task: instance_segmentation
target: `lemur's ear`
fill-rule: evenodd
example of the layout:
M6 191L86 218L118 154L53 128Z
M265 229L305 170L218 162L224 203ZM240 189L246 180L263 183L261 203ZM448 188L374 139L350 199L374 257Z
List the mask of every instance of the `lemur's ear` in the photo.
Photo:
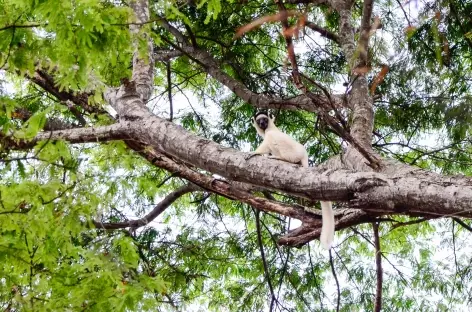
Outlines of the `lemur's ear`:
M256 117L252 117L252 122L253 128L254 126L257 130L258 125L257 127Z
M268 114L267 110L263 109L259 109L261 110L256 110L256 111L253 116L256 117L259 115L263 114L266 115Z

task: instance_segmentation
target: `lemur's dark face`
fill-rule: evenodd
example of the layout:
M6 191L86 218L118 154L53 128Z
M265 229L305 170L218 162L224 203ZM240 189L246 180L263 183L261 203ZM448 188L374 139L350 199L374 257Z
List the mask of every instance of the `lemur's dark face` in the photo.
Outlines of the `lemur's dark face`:
M260 128L265 131L267 128L269 124L269 119L267 115L261 114L256 117L256 122L259 127Z

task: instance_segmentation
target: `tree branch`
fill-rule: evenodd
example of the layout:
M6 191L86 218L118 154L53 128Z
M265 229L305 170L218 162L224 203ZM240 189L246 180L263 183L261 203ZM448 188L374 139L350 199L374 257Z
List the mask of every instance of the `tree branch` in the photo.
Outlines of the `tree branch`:
M173 122L173 109L172 90L171 70L171 64L169 60L168 62L166 62L167 89L168 93L169 107L169 121Z
M174 50L155 50L154 55L154 60L156 61L167 62L174 58L184 55L182 51Z
M20 28L33 28L42 26L47 25L47 23L43 24L36 23L33 23L29 24L25 24L17 25L13 24L11 25L7 25L0 27L0 31L11 29Z
M384 214L427 215L438 216L472 217L472 180L462 177L446 177L417 169L408 171L401 166L392 166L383 174L372 172L354 172L346 170L338 170L323 174L324 170L301 167L281 161L259 157L248 158L248 154L224 147L210 140L205 139L187 131L181 127L151 114L147 109L140 106L142 102L136 97L127 97L116 102L141 118L121 122L113 125L96 128L82 128L40 133L35 139L30 142L11 140L7 143L18 148L32 147L39 140L54 140L61 139L73 143L98 142L114 140L122 140L139 143L142 148L177 159L188 164L235 181L257 185L263 188L274 189L297 196L313 200L348 201L349 207ZM254 204L261 199L246 199L248 204ZM279 205L270 211L282 210L287 214ZM243 198L247 195L241 194L237 198ZM345 222L350 222L350 217L346 217Z
M372 153L372 145L371 147L374 116L373 109L373 100L369 93L368 83L365 75L354 75L350 77L352 86L349 99L352 110L351 126L350 133L356 142L358 142L367 153ZM344 1L336 0L330 0L331 6L335 8L340 15L339 24L339 33L338 33L340 45L348 61L348 64L352 71L358 64L358 56L356 44L354 36L354 28L352 22L352 6L354 2L349 0ZM370 23L370 18L372 10L372 0L365 0L368 4L364 7L363 16L363 21L366 20ZM357 150L362 151L357 146L356 147Z
M406 226L414 224L416 224L431 220L432 219L436 219L436 217L433 217L429 216L427 217L421 218L404 222L399 222L395 223L391 226L391 230L395 229L399 227Z
M319 238L321 231L321 223L318 219L318 224L313 231L310 227L306 226L304 231L299 232L294 235L290 233L280 238L278 242L280 245L297 246L301 246L315 239ZM336 231L355 225L372 222L375 218L375 213L371 214L361 211L356 210L352 210L346 213L346 215L340 218L336 221L335 227Z
M164 155L152 151L141 146L135 142L126 141L134 150L139 152L144 157L153 164L187 180L188 180L204 189L232 200L237 200L247 204L259 210L267 212L272 212L300 220L303 222L314 222L318 217L305 211L304 207L296 207L283 203L255 196L252 194L237 186L241 183L233 183L230 181L219 180L214 178L200 173L174 161Z
M120 229L129 227L134 228L138 228L146 225L153 221L157 217L168 208L171 204L184 195L191 192L195 191L199 189L195 184L191 184L180 187L169 194L160 202L154 207L152 211L142 218L136 220L132 220L124 222L109 223L105 223L98 221L93 221L95 227L103 229Z
M340 43L338 35L312 22L308 21L305 24L305 26L317 32L322 36L335 42L339 44Z
M364 0L363 5L363 10L362 14L363 14L361 22L360 31L361 32L360 37L360 49L364 49L367 53L370 34L369 35L371 28L371 22L373 7L373 0ZM362 61L366 62L368 60L364 59Z
M97 107L90 106L88 103L88 96L90 95L84 93L75 95L70 92L64 91L59 91L56 85L53 77L44 70L38 68L33 76L27 76L28 79L33 82L65 104L83 127L86 125L86 121L79 110L74 106L68 103L72 103L80 107L85 111L91 113L103 113L104 111Z
M129 25L129 27L132 35L136 36L134 44L136 46L133 57L133 66L132 79L136 84L136 90L145 104L151 96L153 89L153 72L154 68L153 49L152 39L149 33L142 31L144 24L148 22L150 17L149 8L149 0L131 0L130 5L136 15L137 23ZM142 54L139 50L139 43L138 36L140 36L145 40L147 49L145 56L141 58Z
M283 2L283 0L275 0L282 18L281 17L282 31L286 43L286 47L288 56L292 69L292 79L297 88L305 91L306 89L302 83L300 77L293 44L292 35L289 31L289 26L287 18L288 16L287 11Z
M65 121L61 119L53 117L51 117L47 119L43 128L44 131L52 131L70 129L74 128L78 128L80 126ZM22 108L16 109L12 115L12 119L17 119L23 121L21 122L26 122L33 114L27 109L23 107Z
M328 100L324 96L318 95L314 95L314 97L309 99L302 95L291 98L270 97L263 94L258 94L248 89L244 84L228 75L221 69L224 67L207 52L194 47L187 43L186 37L167 21L163 19L160 25L167 30L174 36L175 36L181 45L177 45L168 41L175 49L184 53L190 58L205 69L205 71L209 74L216 80L228 88L243 100L258 108L265 108L295 110L300 109L312 112L319 112L319 107L324 107L328 104ZM333 97L338 107L343 107L343 101L337 97Z
M121 140L130 138L127 132L128 131L126 125L117 123L117 124L95 128L91 127L85 128L75 128L62 130L42 132L37 135L34 139L26 141L27 140L19 140L15 138L6 136L0 136L1 142L0 141L2 147L16 149L20 150L32 148L40 141L49 140L47 141L64 140L70 143L88 143L105 142L115 140Z
M344 170L338 170L322 176L320 169L310 168L302 168L276 160L267 159L257 161L257 157L247 160L247 154L223 147L211 141L199 137L174 124L152 115L145 106L137 93L129 93L125 84L110 99L110 103L123 113L124 121L108 127L75 129L41 133L33 140L29 142L4 138L2 144L18 148L32 147L38 140L63 139L72 143L95 142L124 139L129 146L145 155L166 155L197 167L226 177L231 180L247 183L256 183L263 188L276 189L297 196L318 200L348 201L351 207L370 211L371 215L364 212L346 215L339 220L337 226L351 222L363 222L373 215L399 213L407 215L459 216L471 217L472 189L472 180L461 177L445 177L406 166L391 164L383 170L386 175L370 172L360 172L354 173ZM232 199L247 203L265 211L270 211L297 218L303 221L316 223L317 219L300 209L256 197L250 193L237 188L228 188L229 182L218 182L213 179L206 180L187 171L188 180L203 183L205 188ZM297 237L291 237L279 242L296 246L319 236L319 226L314 230ZM173 166L174 172L181 172L182 168ZM71 98L79 102L81 98ZM155 159L149 158L153 163Z
M472 227L467 224L460 219L458 218L453 218L453 220L459 224L464 228L469 231L472 232Z

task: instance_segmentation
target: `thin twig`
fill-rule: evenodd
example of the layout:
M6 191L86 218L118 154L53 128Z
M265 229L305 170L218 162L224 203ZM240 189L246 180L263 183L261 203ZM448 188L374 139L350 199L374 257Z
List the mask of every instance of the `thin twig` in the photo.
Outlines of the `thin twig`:
M0 69L1 69L6 65L11 54L12 44L13 46L13 41L15 36L16 28L13 28L12 33L11 39L9 45L8 52L3 65L1 67L0 65ZM15 23L21 18L22 14L19 15L19 16L14 23Z
M452 224L452 240L454 260L455 268L454 280L452 284L452 288L450 297L453 298L453 293L454 295L456 281L458 274L458 265L456 247L456 242L455 223L453 219Z
M465 223L465 222L458 218L452 218L453 220L459 224L464 228L471 232L472 232L472 227Z
M337 277L334 265L334 263L331 250L333 249L329 249L329 259L332 273L334 277L336 283L337 289L337 299L336 312L339 312L340 306L340 299L341 295L339 282Z
M411 23L405 10L403 6L399 0L396 0L397 4L401 7L400 8L402 11L407 21L409 26L411 26Z
M262 241L262 237L260 221L260 211L256 209L252 208L255 214L255 218L257 235L257 239L261 255L265 275L271 296L272 297L270 305L270 310L268 311L273 311L274 303L277 301L274 291L270 277L270 275L266 259L263 245Z
M0 27L0 31L7 30L13 28L13 29L20 28L32 28L41 26L46 25L48 24L46 23L44 24L33 24L17 25L13 24L4 26L5 27Z
M280 276L278 285L279 283L277 294L277 298L279 297L281 288L283 284L283 280L287 271L288 267L288 262L290 255L290 248L286 248L287 252Z
M50 94L54 95L57 99L61 101L61 104L67 106L71 112L77 119L82 126L85 126L87 123L82 114L77 108L77 106L82 107L85 111L90 112L100 112L95 108L94 108L88 104L88 96L90 95L84 93L80 94L74 94L64 91L65 90L60 91L56 84L53 76L45 71L38 68L33 76L27 76L28 79L37 85ZM76 105L69 104L71 103Z
M170 175L165 177L157 186L157 188L159 188L164 185L167 181L174 177L179 176L175 173L171 173Z
M314 23L309 21L308 20L305 24L305 26L317 32L322 36L335 42L339 44L340 42L338 35Z
M382 268L381 257L382 256L380 244L379 229L379 223L377 222L372 223L373 228L374 240L375 251L376 271L377 279L376 294L375 299L374 312L381 312L382 294L383 272Z
M316 288L318 296L318 300L320 305L320 311L323 311L323 301L322 301L324 293L319 282L319 281L316 276L314 270L314 266L311 254L311 251L310 244L307 244L307 249L309 260L309 266L310 270L309 271L311 275L313 280L316 284ZM315 300L317 299L313 296Z
M332 110L333 110L340 124L342 125L343 129L347 130L346 122L345 121L339 113L330 93L329 92L324 86L318 83L314 80L307 76L302 73L300 73L300 75L322 91L326 97L327 98Z
M408 280L404 277L405 274L401 271L382 253L379 254L392 266L392 267L398 274L400 276L404 283L404 285L408 286L409 284ZM375 244L367 237L362 233L355 228L356 227L351 227L354 233L358 234L360 236L370 244L375 247Z
M393 224L390 230L390 231L395 229L399 227L406 226L410 225L417 224L434 219L436 219L439 217L427 216L429 217L420 218L413 220L412 220L405 222L399 222L395 220L397 223Z
M188 36L190 39L190 41L193 47L198 47L195 36L193 32L189 26L185 23L184 26L187 31L188 35Z
M168 87L167 88L169 104L170 105L169 112L169 121L172 122L173 120L173 109L172 90L171 71L171 63L170 59L167 63L166 61L167 80Z
M337 258L341 264L341 266L346 270L344 270L346 273L348 277L348 280L353 281L353 284L359 293L364 293L361 288L356 281L356 279L351 273L351 272L343 259L343 257L335 250L333 250L337 257ZM350 239L350 237L349 237L339 244L338 245L338 246L342 246L344 243Z
M110 223L103 223L99 221L93 221L95 227L102 229L120 229L129 227L136 228L141 227L146 225L152 221L157 217L174 202L182 196L190 192L198 190L197 186L193 184L189 184L181 187L167 195L163 200L156 205L152 211L142 218L135 220L128 221L124 222Z

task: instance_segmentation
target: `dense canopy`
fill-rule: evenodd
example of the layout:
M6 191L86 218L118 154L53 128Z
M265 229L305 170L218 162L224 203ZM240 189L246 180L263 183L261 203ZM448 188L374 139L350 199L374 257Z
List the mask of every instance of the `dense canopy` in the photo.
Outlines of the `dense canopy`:
M370 0L148 0L1 0L0 5L0 310L7 311L381 311L464 311L472 305L471 233L472 203L471 155L472 3L459 0L374 1ZM268 109L275 115L277 126L307 147L310 169L262 156L248 157L261 141L250 120L258 109ZM322 223L318 200L334 201L337 239L329 252L321 249L318 240Z

